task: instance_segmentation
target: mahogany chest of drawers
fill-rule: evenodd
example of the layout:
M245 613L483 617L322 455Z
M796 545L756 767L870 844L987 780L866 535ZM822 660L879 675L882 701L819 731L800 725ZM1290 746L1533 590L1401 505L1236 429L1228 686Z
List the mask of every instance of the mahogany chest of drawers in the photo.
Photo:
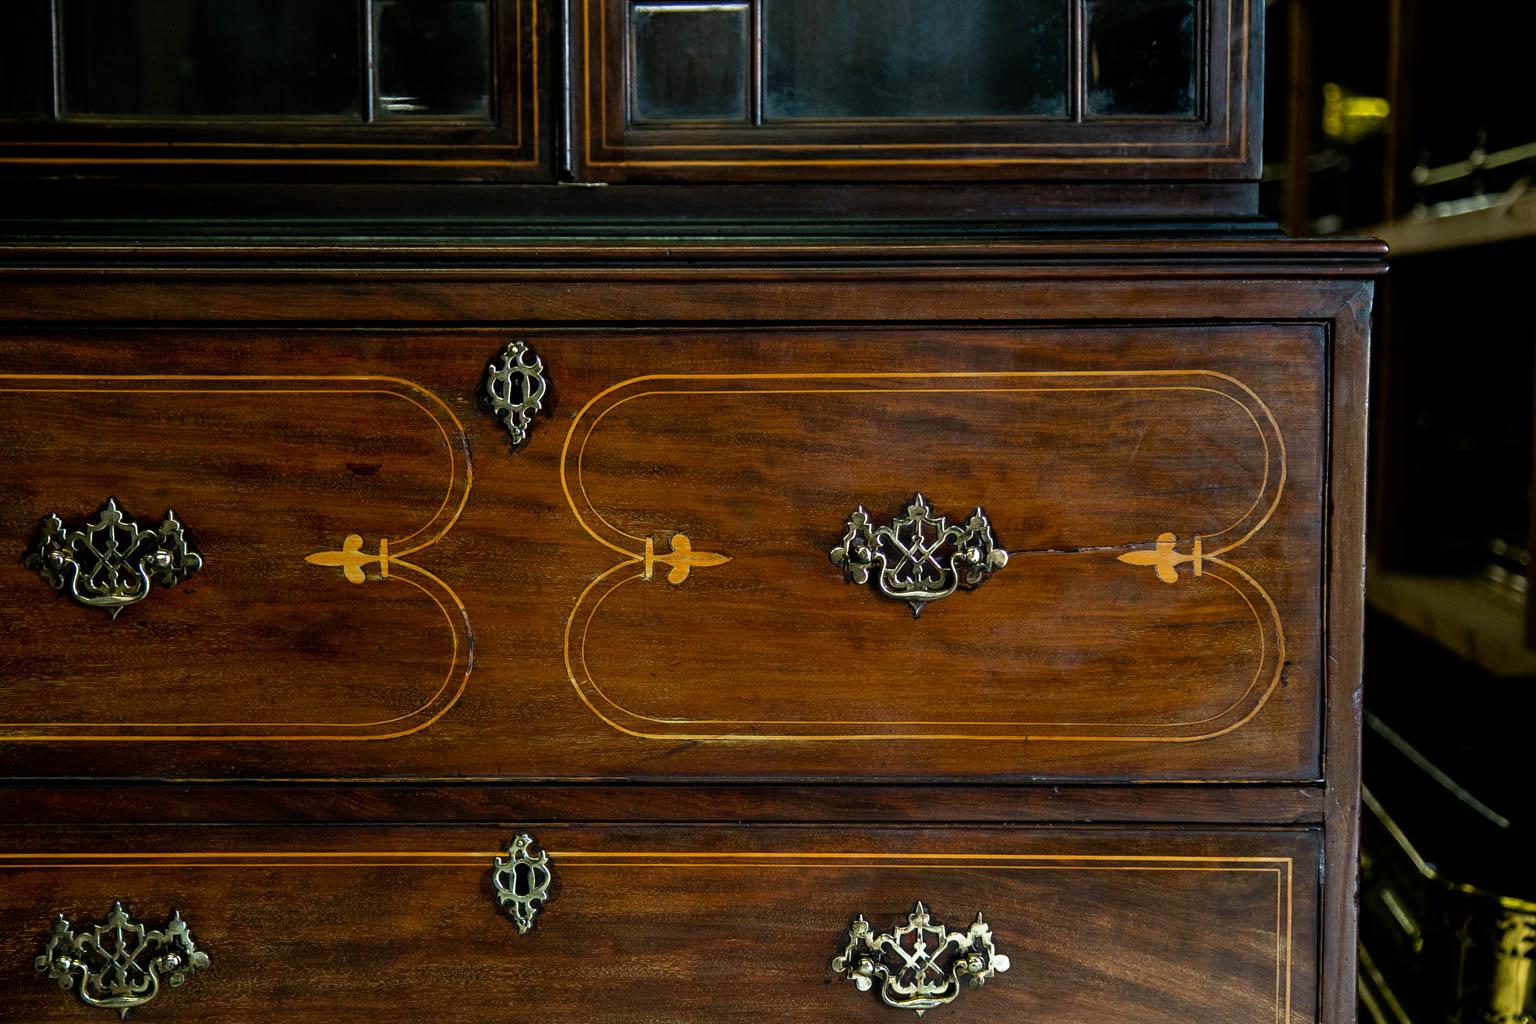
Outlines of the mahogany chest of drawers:
M1364 428L1375 243L1286 240L1257 221L1262 5L1244 0L993 0L952 16L953 53L925 5L464 0L456 17L486 12L485 94L468 64L416 95L397 87L400 4L373 0L347 37L369 41L357 125L99 114L140 94L54 67L52 108L0 127L0 383L0 679L0 1019L239 1022L604 1022L990 1020L1061 1024L1350 1024L1353 1018ZM111 28L52 4L61 39Z
M115 905L152 930L179 912L209 965L142 1011L168 1020L351 1019L386 1011L405 1019L875 1019L954 996L953 1019L1340 1020L1350 1000L1364 364L1369 250L1278 241L1260 244L1032 244L995 262L742 265L742 253L701 252L685 267L654 253L613 269L590 250L561 266L502 257L495 268L14 268L0 287L11 320L0 356L6 445L0 513L16 548L4 588L6 831L0 861L0 972L12 1020L75 1019L82 1007L31 975L56 912L79 942ZM523 833L532 867L496 874ZM849 937L861 919L903 953ZM951 946L922 968L912 942ZM48 971L79 986L55 949Z

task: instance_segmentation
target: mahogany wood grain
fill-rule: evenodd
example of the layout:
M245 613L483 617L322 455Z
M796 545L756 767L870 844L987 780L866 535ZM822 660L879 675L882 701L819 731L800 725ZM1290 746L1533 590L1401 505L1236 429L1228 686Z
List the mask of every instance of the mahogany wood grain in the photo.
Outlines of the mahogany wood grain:
M1330 482L1329 512L1332 525L1327 580L1328 663L1326 697L1324 931L1331 939L1321 978L1324 1019L1349 1023L1355 1018L1357 998L1355 925L1358 909L1358 864L1361 748L1363 703L1362 640L1364 626L1366 469L1364 457L1369 411L1370 351L1372 292L1363 289L1345 308L1333 326L1332 403L1330 414L1334 470Z
M919 899L943 923L963 928L981 911L1012 967L941 1011L951 1021L1031 1020L1083 1024L1121 1017L1163 1024L1316 1021L1316 835L1315 831L839 828L601 828L546 825L535 836L551 854L556 883L530 934L522 935L494 907L489 869L513 832L486 828L148 829L129 835L96 829L34 829L7 833L0 856L0 979L8 1013L29 1021L80 1020L89 1011L31 967L56 912L83 926L121 900L133 914L157 924L179 909L212 965L141 1012L146 1019L246 1022L278 1015L285 1021L485 1021L589 1022L706 1019L891 1021L897 1013L830 971L852 918L863 913L877 930L903 923Z
M1272 405L1310 480L1308 509L1298 509L1295 480L1272 521L1234 554L1290 581L1276 603L1311 620L1312 664L1291 665L1279 702L1266 706L1247 727L1170 755L1023 755L1039 768L998 772L988 760L893 755L867 764L844 746L780 761L779 785L749 784L765 759L688 743L642 758L649 743L568 715L531 695L574 692L564 674L531 678L508 667L528 656L510 643L518 627L474 631L476 664L468 693L439 722L410 738L367 744L0 744L11 777L0 798L12 849L121 850L125 835L164 851L255 841L286 849L371 848L346 836L387 836L390 851L428 848L423 836L481 835L490 851L517 829L579 833L576 823L628 822L584 834L657 845L675 834L715 836L717 852L790 834L814 849L914 847L891 836L969 837L990 850L1106 846L1118 852L1269 856L1276 849L1320 871L1298 871L1298 993L1292 1018L1347 1024L1353 1020L1354 870L1359 735L1360 538L1370 280L1380 248L1367 242L914 240L901 261L873 245L566 241L542 251L535 244L491 243L450 252L429 246L282 245L250 250L190 240L147 252L105 243L71 251L49 243L0 250L1 361L8 372L390 372L405 366L464 426L461 451L476 473L466 518L418 558L491 606L524 586L542 593L612 565L560 529L574 520L549 487L558 480L558 440L596 390L684 355L692 366L784 365L803 353L877 373L915 352L925 363L1007 371L1174 355L1192 365L1219 360L1285 398ZM225 560L260 594L255 619L295 631L361 628L334 605L315 623L285 611L263 546L306 534L331 539L344 518L383 530L431 490L440 502L451 441L435 457L414 431L381 431L285 394L207 415L221 455L192 490L228 496L208 521ZM1137 1012L1186 1020L1243 1020L1256 977L1255 931L1234 916L1248 899L1241 893L1142 886L1130 897L1096 884L1049 892L954 876L955 891L1064 914L1093 928L1133 922L1120 938L1147 935L1124 908L1172 909L1195 931L1190 962L1208 968L1200 979L1183 975L1166 944L1140 943L1126 961L1177 980L1172 988L1131 984L1099 940L1082 942L1042 975L1050 1002L1007 986L1029 975L1016 967L949 1015L1003 1008L1024 1019L1051 1019L1049 1009L1126 1016L1114 1001L1134 988ZM114 897L180 902L203 943L202 921L230 930L241 897L263 901L272 919L303 928L335 904L349 937L374 890L412 893L378 961L412 977L406 1009L423 1006L447 973L416 988L420 951L436 916L453 916L463 882L479 888L473 903L488 908L483 861L429 881L419 868L383 867L337 871L353 888L316 886L314 871L257 867L262 884L231 884L202 869L190 874L118 866L89 894L59 890L56 873L17 881L5 914L37 912L30 926L5 928L27 1020L83 1011L30 972L32 946L54 909L38 907L38 895L80 898L76 914L100 915ZM847 514L825 495L848 469L786 487L765 470L741 512L710 498L710 473L746 478L751 466L707 465L667 487L654 459L608 450L607 500L619 512L688 504L689 527L755 537L780 499L833 519ZM472 401L471 385L501 338L532 339L549 361L555 396L528 447L517 453ZM1180 430L1222 458L1211 459L1214 491L1192 485L1203 453L1167 448L1157 478L1172 486L1122 494L1129 517L1173 499L1186 510L1227 502L1240 485L1252 485L1252 442L1231 441L1218 417L1183 413ZM1066 524L1041 496L1045 465L1072 459L1056 425L1052 446L1005 444L1031 461L981 467L987 448L924 463L942 467L947 486L996 487L1012 503L1032 502L1018 529ZM61 416L59 432L27 422L4 457L17 467L50 445L71 452L74 469L42 476L84 501L126 460L141 483L161 472L151 452L89 456L82 408ZM838 418L786 409L761 423L721 409L713 414L719 437L759 430L747 445L768 469L796 456L796 438L842 437ZM781 961L732 960L736 994L771 992L804 1015L858 1020L885 1016L828 977L799 1004L783 996ZM269 967L238 999L268 998L279 976L298 1017L337 1016L304 993L314 943L237 947ZM95 404L90 413L120 434L149 435L175 454L178 415L133 399ZM614 412L615 438L671 429L673 444L694 461L708 449L705 434L623 413L646 408L638 398ZM416 644L366 640L373 679L399 679L428 658ZM878 896L891 922L905 899L881 879L813 890L824 917L852 891ZM835 579L826 605L898 619L907 613ZM1009 572L1058 550L1060 537L948 605L967 609L1007 593ZM210 607L207 575L154 597L140 609ZM937 422L954 432L998 433L997 413L980 404L950 411ZM707 929L667 933L694 965L721 962L716 933ZM779 934L797 927L762 880L748 885L745 900ZM641 931L656 919L657 892L605 893ZM1096 431L1102 465L1125 465L1116 430L1137 412L1122 408ZM549 1003L622 1008L633 1019L635 987L595 1002L571 984ZM894 831L879 823L1040 823L1036 828ZM264 681L285 711L320 702L284 676ZM680 1006L679 1020L722 1013L725 985ZM335 676L354 703L395 700L384 687ZM246 636L229 678L260 679L249 647L278 633ZM1067 509L1113 527L1109 509L1082 488ZM175 491L120 497L141 517L172 499L191 518ZM410 601L377 609L387 629L425 621ZM691 907L726 907L725 889L692 889L671 899ZM147 696L145 706L197 705L196 686ZM349 829L338 822L437 822L431 829ZM762 568L797 564L779 533ZM62 610L47 588L17 621ZM310 652L333 668L348 642L332 638ZM562 784L541 784L528 759L556 765ZM256 705L266 689L225 692L231 706ZM185 672L185 647L146 645ZM338 474L342 448L379 449ZM562 723L546 736L519 722L551 714ZM317 969L347 992L356 983L344 967ZM1253 766L1298 764L1259 784ZM158 1015L203 1014L167 997ZM331 512L296 512L305 493ZM1124 783L1177 776L1201 785ZM228 543L243 531L257 539L235 554ZM727 762L753 763L755 773L734 778ZM45 823L101 822L103 828L58 829ZM852 784L847 763L881 784ZM212 974L195 979L176 999L196 994ZM455 765L450 781L422 767ZM497 1015L506 1016L506 985L498 987ZM847 927L831 917L816 926L829 933ZM390 586L380 580L353 589L359 594Z
M143 517L176 508L207 561L202 574L112 619L56 596L18 564L3 597L16 712L7 719L8 756L28 774L66 774L87 750L95 775L636 778L995 778L1316 779L1319 773L1321 508L1325 335L1318 327L1247 324L1092 328L632 331L622 335L571 328L273 334L172 330L13 336L6 347L4 415L20 443L3 457L10 488L0 505L20 550L45 513L82 518L109 494ZM953 519L984 507L1014 561L978 591L950 596L915 621L903 606L846 583L826 558L858 505L883 521L920 490ZM513 335L532 341L547 365L556 407L515 454L497 421L474 407L480 368ZM664 560L676 534L731 560L676 584L640 578L645 540ZM389 576L357 587L323 564L354 533L369 554L389 537ZM1191 560L1169 583L1139 564L1164 532L1207 539L1202 573Z
M509 784L492 782L428 785L408 783L252 784L120 783L81 781L73 783L11 785L0 802L0 822L11 824L97 824L130 825L265 822L356 823L431 823L658 822L723 824L742 821L794 823L1124 823L1218 825L1319 825L1323 820L1323 788L1284 785L1196 786L1086 784L1039 786L949 784L937 787L872 784L848 785Z
M160 241L223 238L258 250L263 239L285 245L306 238L333 244L345 238L368 239L379 256L407 237L441 247L449 238L474 248L545 228L544 243L573 234L591 233L632 242L647 232L646 218L665 218L672 240L689 233L716 239L728 228L762 239L787 235L851 234L900 242L892 233L917 230L930 236L948 236L960 225L993 238L1025 228L1059 225L1066 218L1099 223L1156 221L1167 236L1206 235L1213 224L1258 228L1258 182L1036 182L993 185L939 181L915 183L626 185L623 189L497 184L410 186L297 182L272 191L228 182L14 181L0 196L0 235L86 242L115 238L142 243L150 232Z
M74 268L55 251L26 250L0 280L6 316L20 322L87 323L93 322L396 323L467 323L830 322L1024 321L1048 311L1049 321L1223 320L1331 322L1361 292L1362 280L1379 272L1379 245L1331 248L1250 242L1234 246L1157 247L1155 260L1143 246L1122 243L1080 251L1057 245L1000 249L993 267L985 251L920 248L912 256L932 265L871 266L875 252L854 247L847 262L823 263L808 247L786 253L795 263L758 268L732 264L745 254L736 246L697 266L678 265L693 255L647 245L634 253L640 265L613 266L630 252L582 248L571 253L573 267L522 251L487 250L485 267L424 267L427 251L403 264L385 264L345 247L328 260L222 266L219 251L198 247L172 253L162 266L128 263L129 250L100 254ZM177 259L196 260L196 268L175 266ZM503 256L526 266L501 266Z

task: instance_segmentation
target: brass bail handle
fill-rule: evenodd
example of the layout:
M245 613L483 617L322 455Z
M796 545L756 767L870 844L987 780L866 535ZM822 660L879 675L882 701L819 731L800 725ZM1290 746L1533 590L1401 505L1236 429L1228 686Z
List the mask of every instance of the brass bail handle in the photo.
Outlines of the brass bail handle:
M192 545L176 513L168 510L159 524L138 522L125 512L114 497L106 499L93 517L74 527L54 513L44 517L22 563L36 572L51 586L85 606L105 609L115 620L124 608L146 599L156 584L163 588L174 587L203 568L204 560Z
M211 964L207 953L197 948L185 919L176 911L161 928L149 928L116 902L102 921L76 930L62 914L57 915L42 953L34 961L35 970L46 975L66 991L75 990L79 998L88 1005L114 1011L125 1021L133 1010L155 1000L164 988L177 988Z
M845 582L859 584L873 583L880 594L908 603L915 619L927 604L945 598L959 589L975 589L1008 563L1008 553L996 542L985 510L978 506L963 523L951 525L945 516L936 515L925 497L919 492L900 515L883 524L876 524L862 505L846 520L844 537L829 553L829 559L843 570Z
M831 962L832 969L866 993L879 984L879 996L885 1005L923 1015L927 1010L952 1003L964 986L979 990L987 980L1010 969L1010 958L997 952L990 927L979 911L972 925L960 932L934 921L924 903L918 902L905 923L879 934L862 914L849 927L845 948Z

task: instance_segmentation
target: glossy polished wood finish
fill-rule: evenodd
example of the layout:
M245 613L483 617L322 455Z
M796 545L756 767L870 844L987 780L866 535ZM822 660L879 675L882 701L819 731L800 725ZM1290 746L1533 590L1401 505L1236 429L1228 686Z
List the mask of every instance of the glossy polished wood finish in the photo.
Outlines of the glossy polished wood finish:
M1102 783L1044 786L949 784L936 789L895 784L726 785L722 784L502 784L487 782L427 785L416 783L224 783L91 783L11 785L0 808L0 821L9 824L111 824L124 825L264 822L355 823L479 823L614 822L724 824L741 821L747 808L752 821L841 825L886 822L939 823L1120 823L1218 825L1318 825L1324 821L1324 789L1286 785L1106 785Z
M32 690L9 734L26 775L56 774L102 737L132 737L102 761L105 774L183 776L619 778L965 778L1319 779L1323 649L1318 592L1326 330L1251 322L1196 327L1163 324L1142 306L1138 325L998 329L742 327L614 335L581 327L443 331L13 333L6 348L12 422L56 424L17 449L9 474L23 482L8 500L23 543L42 514L84 515L108 493L142 516L176 507L209 563L199 578L112 621L56 597L18 564L12 575L14 675ZM1015 560L982 590L954 595L914 622L902 608L844 583L826 556L855 505L892 510L919 489L954 516L985 506ZM556 412L516 454L474 400L483 363L512 334L531 340L549 366ZM602 587L643 570L643 538L662 554L675 532L734 559L675 588L658 579L624 584L591 615ZM1163 531L1211 536L1209 574L1170 584L1119 557L1149 551ZM306 560L357 533L370 554L384 536L396 560L390 580L355 586ZM43 657L27 645L65 625L92 641L90 673L71 649ZM581 412L595 396L647 371L674 374L673 395L641 399L622 389ZM89 361L100 379L61 395L57 377ZM103 450L96 431L142 438L137 446ZM1232 523L1242 546L1222 557L1215 537ZM507 713L507 693L524 693L538 714ZM911 700L932 708L913 725L899 718ZM835 693L821 664L844 663ZM265 715L280 692L283 718ZM720 460L722 437L740 458Z
M165 481L129 510L150 518L172 500L196 541L239 569L216 585L215 564L139 610L170 639L174 610L222 605L235 639L225 698L307 708L322 700L284 674L257 680L251 651L307 624L308 665L355 701L399 699L411 674L431 661L445 674L450 617L427 618L395 576L353 586L297 549L334 550L347 532L416 529L473 468L465 512L440 540L401 557L475 597L464 605L476 644L466 694L428 729L373 742L0 743L11 850L113 853L111 868L31 870L10 888L5 969L32 1020L89 1012L30 971L48 917L98 917L119 897L148 919L175 906L216 966L145 1012L255 1016L241 1000L276 1002L299 1020L378 1006L377 971L362 992L354 964L385 962L410 980L390 1006L402 1020L512 1012L543 1020L595 1007L629 1018L657 1008L646 973L628 958L608 982L580 974L596 942L603 951L661 933L670 950L729 981L704 990L666 985L679 1020L744 1011L742 997L836 1019L890 1019L894 1013L825 969L855 912L885 928L924 898L947 924L978 911L1050 925L1030 971L1029 956L943 1013L1057 1021L1136 1013L1154 1020L1248 1021L1275 1010L1273 887L1260 920L1261 895L1236 877L1165 873L1126 887L1111 873L932 872L944 901L911 893L889 864L859 876L828 869L811 882L811 900L786 897L776 874L667 890L605 875L583 905L567 881L531 936L567 972L545 993L489 900L489 859L518 829L560 852L570 834L610 851L948 852L1293 858L1293 1020L1352 1021L1365 362L1375 246L1248 238L1140 241L937 238L236 245L187 238L150 253L104 240L0 249L6 373L396 376L414 386L337 382L333 400L298 393L299 381L178 411L121 383L90 414L117 432L154 437L146 451L88 455L86 406L61 405L56 431L41 430L16 404L0 406L28 442L6 453L12 467L60 450L71 469L11 489L39 515L41 485L86 515L122 466L128 479ZM1288 651L1280 685L1252 721L1222 738L1074 753L1064 744L990 742L968 759L939 741L895 741L908 755L866 751L879 743L802 743L793 753L626 736L582 705L562 662L512 643L519 631L560 627L591 580L622 560L577 525L560 489L560 447L590 398L633 375L794 372L807 354L866 381L873 373L977 374L1208 368L1246 382L1272 412L1287 447L1287 486L1274 516L1229 557L1277 598ZM1267 442L1263 416L1234 431L1220 414L1116 398L1096 423L1067 400L1047 421L995 398L948 407L943 416L915 415L942 436L987 439L941 449L884 443L912 397L887 380L872 399L888 430L860 436L870 415L776 405L767 413L737 411L741 395L667 397L716 405L706 414L672 417L634 397L608 412L595 432L594 501L670 536L758 540L758 592L801 567L826 588L822 606L877 627L932 629L1000 603L1029 602L1035 562L1094 558L1065 552L1073 526L1251 502ZM923 493L952 516L979 500L1020 558L914 621L905 609L843 582L821 548L836 542L849 497L839 487L886 490L857 458L800 479L777 471L851 438L857 450L944 477ZM527 447L513 453L473 386L504 341L532 341L555 388ZM238 868L136 868L115 853L127 851L476 852L454 867L319 868L296 858ZM1156 462L1162 486L1119 491L1096 507L1096 487L1062 488L1047 471ZM355 661L344 619L375 596L386 626L418 635L417 644L372 635L369 690L340 668ZM486 978L436 960L441 922L482 914ZM719 586L705 631L742 595L709 579L753 566L753 556L649 586L676 600ZM15 563L11 578L33 597L15 623L78 612L78 630L106 631ZM721 931L749 919L786 937L809 923L821 938L767 958ZM479 609L569 587L543 627ZM335 911L348 952L334 969L286 944L314 950L322 912ZM286 612L274 571L293 587L331 586L343 600ZM1198 584L1097 554L1154 595ZM252 899L300 939L250 937L240 900ZM375 888L394 893L395 930L369 932L364 909ZM1246 649L1223 633L1247 619L1215 615L1199 659ZM240 975L231 1009L207 1009L223 971L263 964L258 981ZM583 942L558 946L548 936L563 906L583 916ZM223 498L201 534L177 487ZM198 706L196 681L147 702L185 711ZM660 926L658 903L696 909L688 924ZM1083 572L1073 592L1116 596L1120 588ZM819 972L808 989L787 989L791 959ZM712 458L712 441L728 437L751 461ZM511 666L543 656L556 672L537 678ZM636 617L624 632L667 656ZM542 715L560 723L547 738L521 720ZM1126 664L1154 680L1144 643ZM1162 700L1198 696L1183 674ZM795 512L791 526L773 530L775 502ZM668 452L649 452L638 437L660 432ZM995 750L1014 746L1016 762L998 769Z
M98 184L65 180L16 182L0 193L0 237L69 240L82 246L143 241L146 222L175 237L174 246L199 240L229 247L260 249L264 241L283 247L310 238L327 251L352 239L377 256L415 239L439 251L463 245L469 254L488 244L500 251L530 230L557 252L582 235L623 243L664 217L670 235L681 243L690 239L749 238L771 245L789 239L812 240L910 241L914 234L952 244L968 238L991 245L1029 225L1059 228L1067 219L1114 224L1131 220L1157 222L1168 237L1203 234L1214 222L1240 231L1268 228L1259 217L1257 182L1117 182L1108 187L1087 182L1032 182L1001 187L973 182L826 184L626 184L623 188L483 183L472 187L381 185L359 188L332 183L295 183L273 193L227 182Z
M494 0L496 83L488 121L357 125L8 123L0 136L0 418L0 529L14 556L0 562L0 1019L106 1019L32 968L56 913L85 927L118 901L151 925L180 911L212 966L139 1012L166 1021L890 1021L906 1017L831 970L857 914L879 931L904 923L918 901L955 929L983 914L1011 968L936 1013L957 1021L1353 1024L1366 372L1375 242L1283 240L1258 219L1263 4L1255 0L1002 0L959 13L943 38L902 31L940 16L902 2ZM200 573L111 618L53 592L20 558L46 513L79 523L110 497L148 523L174 508L205 563ZM981 509L1009 562L914 614L830 560L856 508L885 523L920 494L953 524ZM487 364L514 339L534 346L548 387L528 438L516 446L479 392ZM525 830L553 854L554 894L525 936L495 907L491 863Z
M536 836L551 855L556 887L527 936L498 913L490 891L490 866L513 832L487 828L143 829L131 839L98 829L37 829L9 832L0 859L0 982L10 1011L29 1021L77 1020L88 1011L30 968L55 910L84 923L123 898L145 919L181 912L213 966L142 1011L145 1017L243 1022L279 1014L284 1021L419 1020L630 1021L638 1011L669 1020L788 1018L888 1021L901 1017L830 970L854 916L864 914L878 931L903 922L918 899L943 923L963 929L982 911L1012 968L942 1011L953 1020L1040 1019L1075 1024L1125 1016L1154 1022L1307 1022L1316 1019L1316 833L1308 830L1179 832L1109 829L665 828L545 827Z

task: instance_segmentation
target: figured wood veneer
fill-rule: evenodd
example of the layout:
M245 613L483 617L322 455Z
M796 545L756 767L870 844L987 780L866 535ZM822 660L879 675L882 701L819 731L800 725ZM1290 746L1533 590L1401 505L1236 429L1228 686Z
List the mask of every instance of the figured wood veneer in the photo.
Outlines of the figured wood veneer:
M1322 649L1319 598L1323 333L1311 326L1147 324L1118 327L732 328L611 335L586 329L528 328L570 426L534 422L528 443L510 453L475 400L481 365L511 331L355 333L302 347L294 334L238 332L205 349L187 331L17 337L5 414L24 443L4 457L21 486L1 500L15 523L110 492L138 507L176 507L207 560L195 586L110 624L88 623L17 570L8 600L18 640L6 654L18 698L4 735L33 745L173 742L169 752L123 750L111 760L125 770L147 755L163 774L192 774L209 754L271 770L286 757L308 774L367 772L387 764L433 777L640 775L659 746L669 775L974 775L979 741L988 773L1094 774L1113 764L1146 778L1315 778ZM900 504L921 490L943 508L985 507L1013 561L983 590L946 600L915 623L846 584L827 556L853 507ZM45 653L27 643L77 628L84 643ZM102 373L61 379L56 373L87 360ZM513 693L537 713L500 713ZM136 437L133 446L103 448L102 435ZM832 742L868 747L850 761ZM220 374L231 358L254 374Z
M179 908L214 966L143 1012L245 1022L279 1010L284 1020L363 1020L374 1014L455 1022L493 1019L520 1011L546 1021L622 1021L642 1012L683 1021L717 1015L879 1021L902 1018L827 970L854 915L864 914L879 928L903 918L916 898L953 926L984 912L1013 968L942 1011L954 1020L1047 1019L1056 1024L1086 1024L1112 1016L1148 1021L1301 1024L1315 1019L1316 877L1306 869L1317 853L1316 832L841 828L835 835L781 827L614 829L552 826L538 833L550 854L555 888L526 936L500 915L490 893L489 869L505 836L488 829L154 830L141 850L98 851L92 844L113 841L100 830L37 829L13 835L0 861L0 983L10 1008L35 1021L79 1019L80 1006L28 972L36 905L85 916L110 906L109 893L132 892L136 908Z
M0 988L22 1020L79 1019L83 1008L30 968L55 912L93 920L118 899L149 920L181 909L214 965L145 1012L207 1020L409 1020L715 1018L890 1020L893 1012L829 971L854 914L887 928L921 900L950 925L984 912L1013 968L942 1012L955 1020L1349 1023L1353 1012L1364 390L1374 248L1349 241L1006 242L887 245L474 246L449 265L428 249L232 250L192 243L154 259L105 247L5 249L0 373L0 419L8 428L0 522L23 546L38 515L118 497L134 508L176 507L208 562L195 579L123 613L114 633L15 563L0 590L9 721L95 721L110 742L1 736ZM845 581L826 556L856 504L888 515L919 491L952 516L983 504L1012 560L983 587L936 602L920 618ZM776 699L823 731L829 702L861 707L849 719L984 723L953 739L686 736L708 718L751 722ZM487 360L513 337L531 342L550 374L548 411L516 453L474 394ZM342 741L306 736L152 738L130 722L383 722L448 686L456 697L407 736ZM557 885L526 944L496 911L488 878L493 855L524 829L555 853ZM1186 723L1230 707L1247 679L1268 685L1230 730L1163 741L1018 738L1014 721ZM595 715L566 659L565 632L592 581L639 573L600 605L582 652L595 684L678 735L633 737ZM1161 382L1149 392L1068 391L1067 376ZM28 392L61 376L88 377L103 394ZM999 715L1028 685L1045 715ZM176 392L216 379L231 388L212 402Z

